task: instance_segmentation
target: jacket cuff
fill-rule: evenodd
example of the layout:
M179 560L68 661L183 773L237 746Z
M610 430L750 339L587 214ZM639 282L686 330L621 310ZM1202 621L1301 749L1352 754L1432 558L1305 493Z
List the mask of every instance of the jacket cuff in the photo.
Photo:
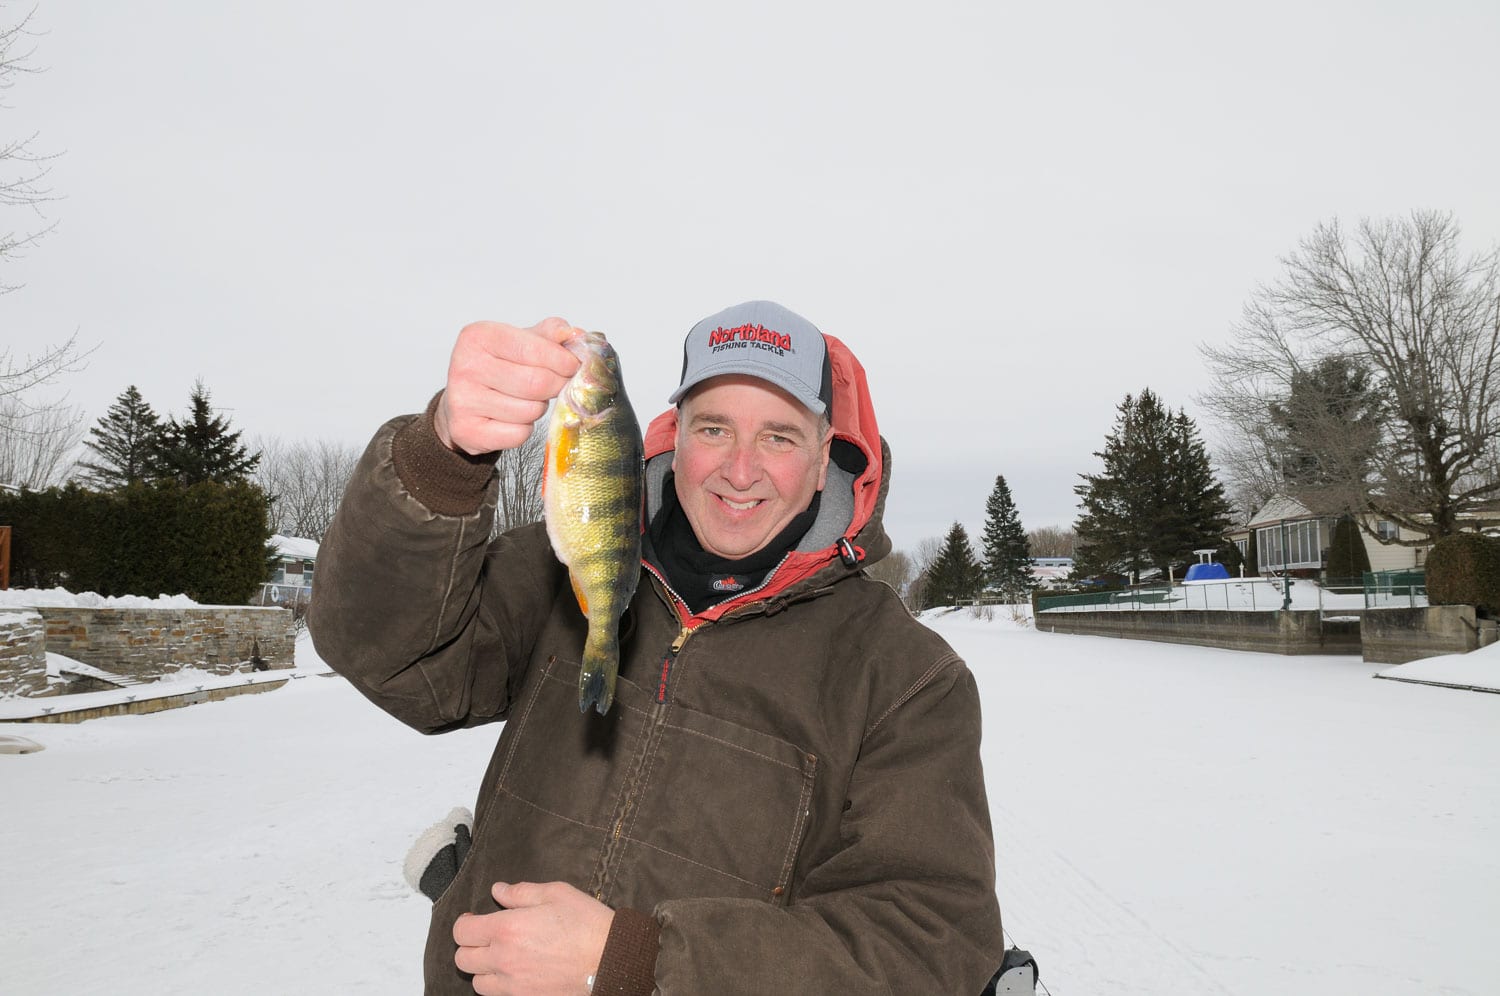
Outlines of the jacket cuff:
M655 965L659 949L660 926L651 915L629 908L620 908L615 912L591 993L595 996L651 996L655 989Z
M396 431L392 440L392 459L397 473L407 491L432 513L448 516L466 516L476 513L483 503L492 473L499 456L498 452L472 456L454 451L442 443L435 431L433 419L436 407L442 395L440 390L431 400L423 414L408 422Z

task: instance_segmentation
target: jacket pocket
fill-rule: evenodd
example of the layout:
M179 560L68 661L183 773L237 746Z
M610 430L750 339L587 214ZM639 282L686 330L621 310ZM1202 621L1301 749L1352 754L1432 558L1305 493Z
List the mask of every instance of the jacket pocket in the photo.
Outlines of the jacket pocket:
M667 708L660 732L644 763L639 789L617 831L619 845L610 892L615 902L649 909L659 900L671 898L726 897L757 899L779 905L789 901L795 860L806 828L818 758L795 745L758 731L675 705Z
M647 693L623 678L618 680L614 704L606 715L579 711L579 663L556 655L546 658L518 710L511 716L502 740L498 772L494 780L499 806L505 799L521 802L538 821L559 823L600 834L609 826L625 764L636 750L645 721Z

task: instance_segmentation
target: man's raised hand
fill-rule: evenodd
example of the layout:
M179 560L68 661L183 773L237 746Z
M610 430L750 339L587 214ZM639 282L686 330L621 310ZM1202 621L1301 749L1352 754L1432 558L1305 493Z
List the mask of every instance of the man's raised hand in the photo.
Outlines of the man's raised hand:
M518 447L528 438L536 421L544 415L548 406L579 367L579 360L560 344L579 332L562 318L550 317L528 329L497 322L475 322L461 330L451 356L445 389L434 414L434 426L440 440L451 449L473 455Z

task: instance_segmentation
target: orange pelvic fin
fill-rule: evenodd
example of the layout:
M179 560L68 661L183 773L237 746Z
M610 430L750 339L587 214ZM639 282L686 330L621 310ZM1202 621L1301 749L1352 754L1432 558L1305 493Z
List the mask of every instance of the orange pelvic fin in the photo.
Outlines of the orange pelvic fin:
M587 598L576 577L570 572L569 576L572 588L576 599L582 612L586 617L588 614L588 603Z
M557 443L554 451L548 454L551 470L559 478L565 476L571 468L577 450L578 432L577 428L565 427L557 433Z

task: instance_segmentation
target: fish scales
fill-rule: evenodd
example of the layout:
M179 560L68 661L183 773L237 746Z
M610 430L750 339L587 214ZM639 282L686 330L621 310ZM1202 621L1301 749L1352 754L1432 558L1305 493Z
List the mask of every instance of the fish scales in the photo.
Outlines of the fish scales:
M578 682L582 712L593 705L600 714L606 713L613 702L619 658L619 620L634 593L640 575L640 522L643 481L641 433L621 380L618 358L602 334L590 332L575 337L564 344L581 359L580 369L560 393L549 421L546 466L544 477L544 514L553 550L569 572L575 594L589 625Z

